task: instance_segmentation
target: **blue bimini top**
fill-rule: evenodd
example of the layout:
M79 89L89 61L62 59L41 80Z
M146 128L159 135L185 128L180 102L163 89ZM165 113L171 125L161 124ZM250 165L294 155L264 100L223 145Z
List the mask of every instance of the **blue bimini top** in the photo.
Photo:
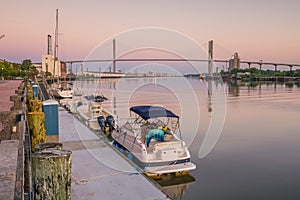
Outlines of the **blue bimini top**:
M131 111L137 114L143 118L145 120L147 120L151 118L165 117L178 118L180 117L176 115L171 111L162 107L158 106L133 106L135 107L131 107L130 110Z

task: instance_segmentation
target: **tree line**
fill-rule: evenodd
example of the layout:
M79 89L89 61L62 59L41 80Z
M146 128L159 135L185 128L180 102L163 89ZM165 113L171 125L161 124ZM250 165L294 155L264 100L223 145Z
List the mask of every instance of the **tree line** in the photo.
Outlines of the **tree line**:
M7 61L4 60L0 62L0 75L6 79L13 79L17 77L23 78L26 77L31 77L31 78L35 76L39 73L35 66L33 65L31 60L30 59L26 59L21 62L23 63L11 63Z
M295 70L282 71L278 70L277 71L273 70L260 70L256 68L249 68L245 69L234 69L231 71L230 72L226 71L226 72L222 70L221 73L221 75L233 77L238 77L238 76L242 78L263 77L275 77L273 76L282 77L300 77L300 71L299 69Z

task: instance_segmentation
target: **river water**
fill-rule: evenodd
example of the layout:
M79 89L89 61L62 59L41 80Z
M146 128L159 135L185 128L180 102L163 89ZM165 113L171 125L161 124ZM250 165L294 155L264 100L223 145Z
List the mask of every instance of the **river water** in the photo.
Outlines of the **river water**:
M168 108L181 117L181 131L182 137L189 146L192 162L196 164L197 169L190 172L190 176L178 178L172 177L166 177L158 182L166 193L175 199L300 199L300 85L291 83L287 84L279 83L224 83L220 81L204 81L197 78L170 77L166 78L139 78L101 79L86 81L77 81L73 88L79 88L88 94L95 93L103 94L110 99L102 105L120 118L119 122L123 124L122 119L129 116L129 107L136 105L161 105Z

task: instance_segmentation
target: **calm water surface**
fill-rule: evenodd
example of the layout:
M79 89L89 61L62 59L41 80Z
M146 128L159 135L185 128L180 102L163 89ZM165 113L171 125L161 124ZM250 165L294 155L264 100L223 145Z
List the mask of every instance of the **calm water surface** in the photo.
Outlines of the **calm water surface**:
M190 176L180 178L168 177L158 183L175 199L300 199L300 87L292 84L268 84L250 83L234 84L215 82L207 82L196 79L173 77L175 78L131 78L115 80L98 80L75 83L80 87L91 93L96 92L101 93L111 99L103 105L108 109L110 109L121 118L129 115L128 110L129 106L140 105L162 105L172 110L181 117L182 137L189 145L192 160L197 166L197 170L191 171ZM218 120L220 124L215 123L211 126L222 126L221 133L216 144L210 153L204 158L199 159L199 151L209 128L210 123L215 113L220 113L224 107L225 111L224 121ZM225 97L217 100L221 96Z

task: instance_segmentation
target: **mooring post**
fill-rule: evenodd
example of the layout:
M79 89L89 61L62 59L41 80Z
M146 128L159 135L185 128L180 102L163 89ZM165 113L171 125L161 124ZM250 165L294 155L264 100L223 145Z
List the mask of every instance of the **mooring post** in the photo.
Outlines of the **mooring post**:
M38 200L51 199L62 199L67 200L71 199L71 172L72 156L72 152L67 150L57 149L43 149L45 150L38 151L32 154L32 171L33 183L34 199Z
M45 116L43 112L29 112L28 115L28 120L30 133L31 143L31 148L33 153L35 150L35 145L41 143L45 143L46 141L46 131L44 123L45 119Z
M32 87L29 81L27 81L26 84L27 88L27 92L26 97L27 103L31 100L35 99L34 98L34 96L33 92Z
M28 111L31 112L42 112L42 101L38 100L29 100L28 105Z
M48 143L41 143L36 145L35 148L36 153L37 151L41 151L46 149L50 150L48 149L53 149L62 150L63 148L63 147L62 143L46 142Z

